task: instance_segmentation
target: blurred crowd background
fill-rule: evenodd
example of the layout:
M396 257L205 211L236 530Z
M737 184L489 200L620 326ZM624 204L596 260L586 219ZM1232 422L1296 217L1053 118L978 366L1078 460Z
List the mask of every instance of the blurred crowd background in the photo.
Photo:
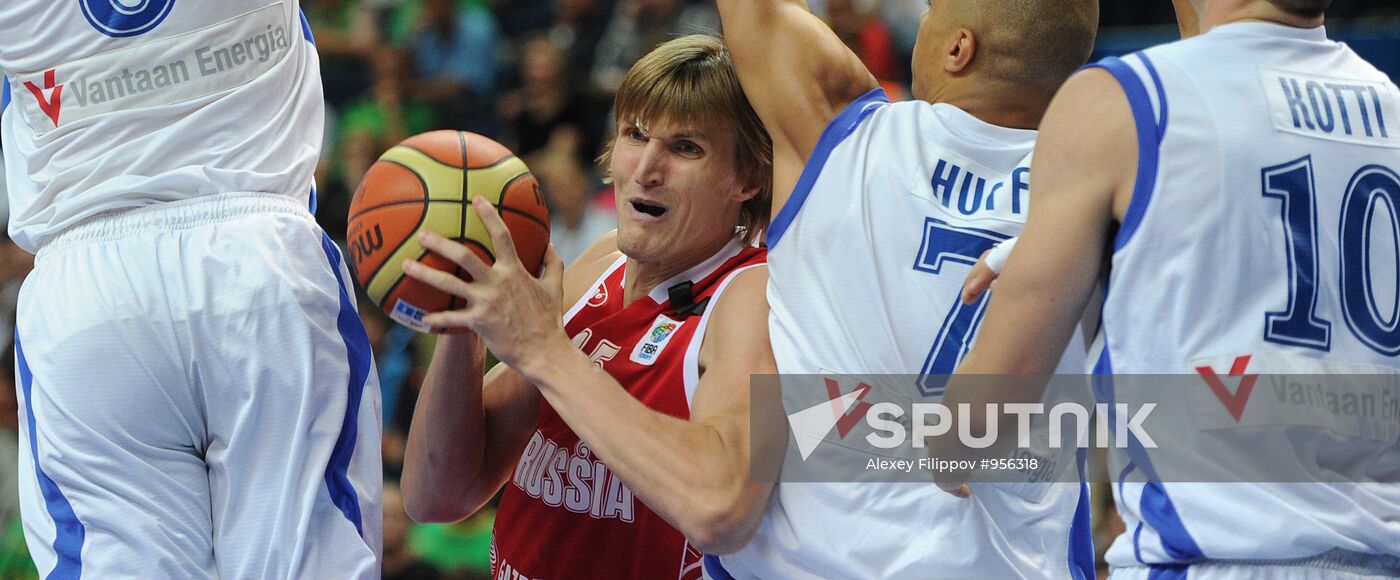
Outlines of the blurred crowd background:
M595 161L612 129L611 100L629 65L660 42L681 34L720 31L712 0L300 0L320 51L328 114L323 158L317 173L320 222L332 236L344 236L349 200L365 171L383 151L408 136L442 127L472 131L501 141L523 158L542 184L551 212L553 241L567 262L577 256L590 242L616 226L611 188L603 184ZM383 395L385 491L385 579L489 578L491 508L457 524L419 525L408 520L396 487L417 392L432 352L433 339L396 325L361 297L361 309L374 347ZM925 0L808 0L811 6L863 60L895 100L908 98L910 57ZM14 357L7 355L0 374L0 579L37 577L23 542L17 497L18 419L14 387ZM1331 37L1346 41L1393 78L1400 78L1400 3L1393 0L1336 0L1328 18ZM1102 25L1096 58L1129 52L1178 38L1169 0L1102 0ZM12 335L17 293L33 258L0 236L0 336L6 344ZM1099 554L1122 528L1110 514L1111 496L1105 487L1095 495ZM4 196L0 194L0 222L4 222Z

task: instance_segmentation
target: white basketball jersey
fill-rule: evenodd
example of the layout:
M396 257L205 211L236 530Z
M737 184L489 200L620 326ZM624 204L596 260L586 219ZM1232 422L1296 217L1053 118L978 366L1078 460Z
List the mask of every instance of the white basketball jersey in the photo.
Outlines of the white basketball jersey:
M949 104L892 103L877 89L850 104L825 130L793 193L768 231L770 334L778 369L782 374L867 374L948 375L969 349L987 300L965 307L959 297L964 278L984 251L1020 232L1029 208L1029 163L1037 132L992 126ZM780 483L756 538L741 552L719 558L734 577L920 578L939 577L1036 578L1093 577L1087 508L1077 513L1080 484L1033 484L1037 489L1015 494L993 484L978 488L971 501L954 498L931 483ZM941 396L941 380L910 384L908 398ZM865 436L862 425L845 438Z
M1268 374L1392 375L1400 369L1400 332L1396 317L1397 241L1400 237L1400 93L1388 78L1344 45L1328 41L1324 29L1300 29L1262 23L1238 23L1217 27L1205 35L1097 64L1118 78L1133 108L1140 150L1136 189L1114 244L1101 328L1095 345L1096 373L1176 374L1193 387L1171 395L1192 410L1169 423L1188 427L1167 435L1192 450L1198 464L1216 429L1229 429L1254 443L1245 453L1318 465L1347 456L1369 457L1392 470L1400 461L1400 382L1380 378L1349 386L1342 379L1304 388ZM1353 562L1357 554L1385 559L1400 555L1400 485L1296 483L1176 483L1166 474L1163 482L1114 485L1127 528L1107 557L1116 567L1212 560L1278 560L1332 555ZM1169 462L1193 459L1131 451L1112 471L1132 480ZM1121 379L1098 390L1100 402L1132 403L1162 394L1132 391ZM1194 473L1175 473L1211 482L1206 470L1232 465L1230 456L1217 456Z
M55 233L87 217L106 211L227 192L267 192L307 199L321 144L324 118L318 58L295 0L5 0L0 6L0 70L5 76L3 113L0 124L10 199L10 236L33 252Z

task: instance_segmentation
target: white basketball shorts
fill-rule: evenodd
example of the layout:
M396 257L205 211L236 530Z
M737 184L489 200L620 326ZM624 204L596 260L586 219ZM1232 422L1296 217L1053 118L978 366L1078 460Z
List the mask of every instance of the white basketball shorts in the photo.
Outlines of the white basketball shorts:
M1380 554L1365 554L1334 550L1314 557L1289 560L1229 561L1208 561L1179 566L1137 567L1118 567L1111 571L1110 580L1375 580L1400 577L1400 557Z
M366 334L357 313L351 281L340 254L297 199L272 194L222 194L98 216L67 230L41 249L21 292L16 333L17 372L21 423L21 495L26 538L41 575L50 578L377 578L380 572L382 479L379 387Z

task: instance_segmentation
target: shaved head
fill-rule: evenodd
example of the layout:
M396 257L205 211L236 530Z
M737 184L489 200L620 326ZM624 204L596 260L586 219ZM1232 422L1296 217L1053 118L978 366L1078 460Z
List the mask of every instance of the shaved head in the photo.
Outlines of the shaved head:
M974 65L979 74L991 79L1012 83L1052 94L1079 68L1086 63L1092 51L1098 25L1099 5L1098 0L943 0L948 2L947 25L971 29L977 39L978 55Z

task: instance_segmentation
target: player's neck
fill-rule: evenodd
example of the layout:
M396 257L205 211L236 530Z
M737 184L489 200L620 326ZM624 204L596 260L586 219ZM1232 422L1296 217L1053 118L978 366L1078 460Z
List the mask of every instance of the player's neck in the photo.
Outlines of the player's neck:
M989 87L987 81L979 81L983 86L976 88L952 85L943 94L934 96L929 102L950 104L987 123L1001 127L1037 130L1049 102L1031 97L1023 88L1019 93L1012 87Z
M1215 27L1233 23L1246 22L1264 22L1299 28L1315 28L1324 24L1324 17L1310 18L1289 14L1264 1L1230 3L1219 2L1208 5L1207 9L1201 20L1201 31L1206 32Z
M648 295L660 285L712 257L728 244L729 239L720 239L716 241L692 245L683 253L656 260L640 260L628 257L626 265L626 275L624 279L624 306L630 305L637 300Z

